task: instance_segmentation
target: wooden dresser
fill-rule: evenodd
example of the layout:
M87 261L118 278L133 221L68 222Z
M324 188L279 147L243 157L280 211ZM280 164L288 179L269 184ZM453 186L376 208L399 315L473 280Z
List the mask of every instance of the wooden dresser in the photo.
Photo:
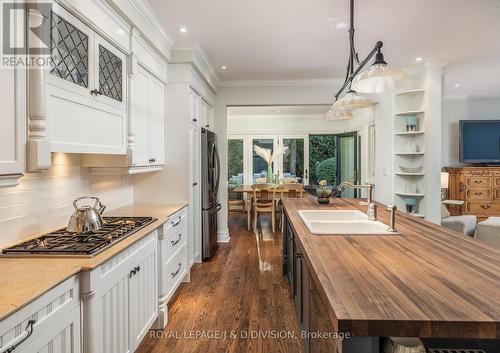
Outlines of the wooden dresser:
M465 201L464 206L449 206L450 213L453 215L467 214L476 216L481 219L493 216L500 216L500 166L498 167L467 167L445 168L450 176L449 182L448 199L459 200Z

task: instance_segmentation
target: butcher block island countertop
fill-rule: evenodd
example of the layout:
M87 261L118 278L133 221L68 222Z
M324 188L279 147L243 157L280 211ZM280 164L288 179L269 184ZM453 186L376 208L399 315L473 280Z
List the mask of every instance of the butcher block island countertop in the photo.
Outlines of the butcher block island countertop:
M167 221L169 217L186 206L188 204L140 204L136 203L107 212L104 216L151 216L158 219L157 220L128 237L118 242L111 247L91 258L65 257L0 257L1 284L0 288L0 321L5 318L72 276L82 271L92 270L113 257L151 232ZM37 237L43 234L38 234L29 238ZM62 225L54 230L66 227Z
M480 242L415 217L398 212L395 224L401 235L315 235L310 233L298 214L298 210L325 209L355 209L365 212L367 207L359 205L359 199L335 199L329 206L320 206L311 196L301 199L284 199L284 206L289 222L304 253L305 261L316 284L335 329L342 332L350 332L355 336L383 336L469 338L500 339L500 251ZM390 214L382 205L378 205L378 220L388 225Z

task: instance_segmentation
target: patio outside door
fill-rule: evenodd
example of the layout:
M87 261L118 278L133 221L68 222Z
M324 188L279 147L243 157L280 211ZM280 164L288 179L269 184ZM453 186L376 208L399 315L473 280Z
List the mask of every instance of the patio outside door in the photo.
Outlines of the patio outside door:
M358 184L358 177L359 173L358 168L357 134L356 132L350 133L338 135L337 146L338 158L337 158L339 178L339 183L344 182L350 182L354 184ZM358 190L353 190L349 188L342 193L342 198L347 198L358 197L359 193Z

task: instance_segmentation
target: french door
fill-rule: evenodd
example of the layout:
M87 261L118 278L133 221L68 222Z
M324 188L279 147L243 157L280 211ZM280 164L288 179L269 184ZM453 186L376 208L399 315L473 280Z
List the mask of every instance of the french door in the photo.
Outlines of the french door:
M257 146L274 151L280 146L284 146L287 148L286 152L274 161L272 169L273 176L279 176L280 179L294 179L301 183L308 185L309 179L309 144L307 135L229 135L228 140L229 146L228 161L230 172L228 176L232 184L238 184L242 182L247 186L267 178L268 168L267 162L255 153L254 146Z

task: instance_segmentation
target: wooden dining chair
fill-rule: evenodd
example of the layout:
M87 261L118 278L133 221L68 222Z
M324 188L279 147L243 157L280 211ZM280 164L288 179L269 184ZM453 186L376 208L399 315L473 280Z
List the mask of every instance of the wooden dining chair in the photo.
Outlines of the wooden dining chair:
M286 183L281 185L280 184L281 193L281 197L276 210L280 217L280 228L283 232L284 218L284 211L282 202L283 198L302 198L304 194L304 186L299 183Z
M257 225L259 214L264 213L270 213L272 220L272 228L273 234L275 231L276 217L275 210L276 190L276 186L273 184L252 184L253 192L253 200L254 232L258 231L257 230Z

